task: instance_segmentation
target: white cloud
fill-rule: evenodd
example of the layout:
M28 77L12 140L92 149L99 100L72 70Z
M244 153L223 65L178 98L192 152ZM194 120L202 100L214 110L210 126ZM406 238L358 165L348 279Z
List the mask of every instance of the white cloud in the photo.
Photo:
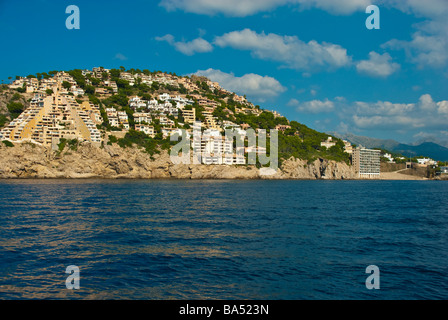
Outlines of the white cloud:
M391 61L392 59L391 57L387 52L382 55L373 51L369 53L369 59L360 61L356 64L356 68L359 73L367 74L367 75L375 77L386 77L390 75L399 69L400 65Z
M433 100L430 94L425 94L421 96L418 103L418 107L422 110L426 111L431 112L435 111L437 109L437 105Z
M364 12L366 7L371 4L372 4L372 0L341 0L337 1L333 0L295 0L297 1L292 1L301 5L300 9L315 8L321 9L328 12L332 14L342 14L344 15L351 14L357 11Z
M210 15L223 14L227 16L243 17L262 12L270 11L278 7L289 5L302 10L316 8L324 10L333 14L350 14L356 11L361 11L367 7L371 1L367 0L341 0L337 1L331 0L246 0L228 0L224 1L210 0L163 0L158 4L163 7L168 11L181 10L192 13Z
M169 11L177 10L177 9L192 13L210 15L223 14L229 16L233 16L242 17L254 14L263 11L267 11L279 6L285 5L290 0L259 0L255 1L251 0L228 0L224 1L208 0L162 0L159 5L165 8Z
M226 89L239 94L245 94L249 97L251 97L259 101L264 101L269 98L275 97L286 90L286 88L282 86L280 82L274 78L251 73L238 77L231 73L227 73L210 68L206 70L199 70L194 74L205 76L211 80L220 83L221 86Z
M412 40L408 41L393 39L387 42L382 45L383 48L389 48L395 50L404 50L410 62L415 64L422 68L426 66L436 68L445 66L448 62L448 26L445 21L427 21L418 25L418 29L412 36Z
M432 18L444 15L448 12L448 2L445 0L424 0L426 1L418 0L391 0L386 3L389 6L394 7L406 13L413 13L419 16Z
M411 13L429 19L415 25L416 30L412 35L412 40L409 41L405 40L393 39L383 44L382 48L390 48L396 50L404 50L410 62L415 63L418 67L423 68L427 66L435 68L443 67L448 64L448 25L446 21L448 14L448 1L444 0L428 0L424 1L418 0L395 0L388 4L397 8L406 13Z
M429 94L425 94L420 97L418 102L414 103L394 103L387 101L379 101L374 103L364 102L356 102L351 106L347 106L344 111L344 114L350 114L354 125L361 129L375 129L398 130L406 130L408 131L419 128L425 128L431 130L439 130L446 127L448 120L448 101L434 102L432 98Z
M335 107L335 104L331 101L327 99L323 101L319 100L313 100L304 102L300 102L295 99L294 99L289 102L290 107L291 106L296 106L296 110L300 112L307 113L315 113L313 114L322 113L326 113L334 111Z
M395 8L403 12L429 19L416 25L416 31L412 36L412 41L393 39L384 44L382 48L390 48L396 50L404 50L412 63L416 64L421 68L428 66L436 68L446 66L448 62L448 25L445 20L448 15L448 0L392 0L388 1L380 0L271 0L228 0L224 1L208 0L161 0L158 4L169 11L180 10L192 13L210 15L222 14L227 16L242 17L268 11L272 11L279 7L288 6L292 9L304 10L314 8L323 10L333 14L352 14L356 12L363 12L368 5L377 3L380 7ZM299 57L294 64L290 58L288 66L304 66ZM203 42L204 50L210 50L210 47ZM195 51L186 47L185 52ZM342 59L346 59L342 53ZM307 43L311 47L312 43Z
M386 101L379 101L375 103L361 102L358 101L354 104L356 108L356 113L369 116L374 115L389 116L404 115L413 112L415 108L415 104L394 103Z
M448 101L444 100L445 101L437 102L437 111L439 114L448 115Z
M297 99L293 98L287 103L287 106L297 107L298 106L300 102Z
M176 50L184 54L189 56L193 55L197 53L211 52L213 50L213 46L207 41L200 37L195 39L191 41L186 42L178 41L176 42L171 34L168 34L162 37L156 37L155 39L158 41L165 41L171 45L175 47Z
M338 45L324 42L322 43L312 40L306 43L302 41L296 36L283 36L271 33L270 34L258 33L249 29L230 32L215 38L214 43L221 47L230 47L240 50L247 50L251 52L253 56L265 60L271 60L284 63L286 67L298 70L314 70L317 68L338 68L346 66L351 63L351 59L347 54L347 50Z
M114 58L120 60L124 61L128 59L127 57L120 53L117 53Z

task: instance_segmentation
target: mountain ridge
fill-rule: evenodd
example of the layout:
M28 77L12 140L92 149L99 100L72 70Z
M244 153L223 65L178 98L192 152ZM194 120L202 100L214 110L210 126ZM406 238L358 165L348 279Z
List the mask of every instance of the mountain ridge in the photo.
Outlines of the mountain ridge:
M390 139L382 139L360 136L350 133L341 134L337 132L331 132L330 134L342 139L346 140L353 144L361 145L367 148L379 148L387 150L391 152L400 153L406 157L412 157L423 156L432 158L439 161L448 161L448 148L433 142L423 142L417 145L412 145L403 143Z

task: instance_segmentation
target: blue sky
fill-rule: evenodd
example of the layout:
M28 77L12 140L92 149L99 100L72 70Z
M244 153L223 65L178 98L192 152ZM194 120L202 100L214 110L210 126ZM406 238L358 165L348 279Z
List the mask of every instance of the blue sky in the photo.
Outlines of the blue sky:
M448 22L448 0L392 0L388 1L362 0L226 0L183 0L73 1L49 0L19 1L0 0L0 31L2 39L0 78L7 82L9 76L33 74L52 70L89 69L96 66L136 68L174 72L180 75L199 73L219 82L228 89L248 96L249 100L266 109L277 110L291 120L296 120L320 131L339 131L379 138L389 138L404 142L448 140ZM364 24L368 16L365 11L369 4L376 4L380 10L380 30L368 30ZM68 30L64 24L68 16L64 11L69 4L80 8L80 30Z

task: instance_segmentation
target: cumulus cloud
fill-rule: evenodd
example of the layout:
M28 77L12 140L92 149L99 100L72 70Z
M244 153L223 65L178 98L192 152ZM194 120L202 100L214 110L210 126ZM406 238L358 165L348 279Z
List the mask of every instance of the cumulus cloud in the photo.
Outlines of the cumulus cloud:
M301 10L316 8L324 10L333 14L350 14L356 11L360 11L364 9L372 2L368 0L341 0L337 1L331 0L246 0L228 0L224 1L208 0L163 0L158 4L169 11L180 10L192 13L210 15L222 14L228 16L243 17L256 14L256 13L270 11L278 7L288 5Z
M245 50L250 51L253 56L265 60L277 61L283 63L286 67L298 70L314 70L319 67L324 68L338 68L346 66L351 63L351 58L347 54L347 50L339 45L324 42L320 43L314 40L307 42L301 41L297 36L283 36L272 33L268 34L263 33L258 33L249 29L230 32L215 38L214 43L220 47L229 47L240 50Z
M292 99L288 102L288 106L292 106L296 108L297 111L305 113L311 113L315 114L320 113L328 113L334 111L335 107L335 103L327 99L323 100L314 100L302 102L300 102L296 99Z
M442 67L448 65L448 25L446 22L446 17L448 14L448 1L444 0L429 0L425 1L415 0L395 0L388 4L407 13L412 13L428 19L415 25L416 30L412 35L412 40L407 40L393 39L383 44L382 47L397 50L404 50L409 61L421 68L428 66L434 68Z
M312 114L319 114L319 120L326 113L332 113L334 123L340 123L334 129L341 133L350 132L354 132L367 134L373 131L389 132L394 134L398 133L406 139L419 138L419 133L423 132L429 136L436 137L441 141L445 141L448 134L447 128L448 118L448 100L435 101L430 94L423 94L417 101L409 103L405 103L386 101L367 102L365 101L349 101L345 98L341 97L336 97L332 99L305 101L300 101L296 99L291 99L287 104L298 112ZM328 127L323 130L329 130ZM432 141L437 142L434 138Z
M410 62L415 64L422 68L427 66L435 68L448 65L448 25L445 20L448 13L448 0L392 0L388 1L380 0L278 0L229 0L225 1L207 0L160 0L159 5L170 11L179 10L192 13L210 15L222 14L227 16L242 17L273 10L279 7L286 6L299 10L314 9L320 9L332 14L352 14L356 12L363 12L368 5L375 4L394 9L428 19L416 25L416 30L412 35L412 40L393 39L383 44L383 48L405 51ZM209 46L202 40L203 50L211 50ZM180 49L190 53L193 51L187 45L187 49ZM301 65L301 63L293 63L288 65Z
M242 17L254 14L263 11L270 10L278 6L282 6L289 2L288 0L259 0L255 1L249 0L229 0L225 1L207 0L162 0L159 5L163 7L169 11L180 10L187 12L201 14L210 15L223 14L229 16L233 16Z
M174 36L170 34L160 37L154 38L158 41L164 41L168 43L174 47L178 51L184 54L189 56L193 55L197 53L211 52L213 50L213 46L206 40L200 37L193 40L184 42L182 41L177 41L176 43Z
M373 51L369 53L369 59L360 61L356 64L356 68L359 73L367 74L367 75L375 77L386 77L397 71L400 67L400 65L391 61L392 59L391 57L387 52L382 55Z
M409 61L417 65L421 68L428 66L431 67L436 68L445 66L448 62L448 26L445 21L427 21L418 25L418 29L412 36L412 41L393 39L383 44L382 47L397 50L404 50Z
M286 88L282 86L280 82L274 78L251 73L244 75L240 77L236 76L232 73L228 73L210 68L206 70L199 70L194 74L204 76L213 81L219 82L222 87L239 94L244 94L259 101L264 101L269 98L275 97L286 90Z
M387 101L379 101L374 103L364 102L355 102L352 106L348 106L344 111L345 114L351 114L354 125L361 129L376 129L401 130L411 130L419 128L424 128L432 130L439 130L445 128L448 121L448 101L444 100L438 102L434 102L430 94L425 94L420 97L418 101L414 103L394 103Z
M121 53L117 53L114 58L120 60L124 61L128 59L128 58Z
M395 8L407 13L412 13L424 17L431 17L443 15L448 9L448 5L446 0L390 0L386 1L382 0L281 0L228 0L224 1L208 0L160 0L159 5L163 7L168 11L180 10L191 13L210 15L222 14L227 16L242 17L256 14L262 12L271 11L279 7L288 5L293 8L303 10L317 8L328 12L332 14L341 14L345 15L363 11L368 5L375 4Z
M448 101L444 100L445 101L437 102L437 110L438 114L444 115L448 115Z
M286 104L289 106L296 107L298 106L300 102L297 99L293 98Z
M427 0L423 1L419 0L391 0L384 4L396 8L406 13L412 13L422 17L432 18L444 15L448 12L448 2L445 0Z

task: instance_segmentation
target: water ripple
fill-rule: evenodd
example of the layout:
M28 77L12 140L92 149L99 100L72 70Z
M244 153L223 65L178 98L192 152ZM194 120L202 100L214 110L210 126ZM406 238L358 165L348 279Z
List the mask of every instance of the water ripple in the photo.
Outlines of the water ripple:
M2 200L0 207L0 299L444 299L448 297L447 275L448 257L448 212L445 201L448 185L435 182L399 181L151 181L57 180L27 181L0 181ZM381 269L381 289L372 291L365 289L365 268L373 263ZM65 289L65 268L70 265L78 265L81 273L81 289L73 291Z

